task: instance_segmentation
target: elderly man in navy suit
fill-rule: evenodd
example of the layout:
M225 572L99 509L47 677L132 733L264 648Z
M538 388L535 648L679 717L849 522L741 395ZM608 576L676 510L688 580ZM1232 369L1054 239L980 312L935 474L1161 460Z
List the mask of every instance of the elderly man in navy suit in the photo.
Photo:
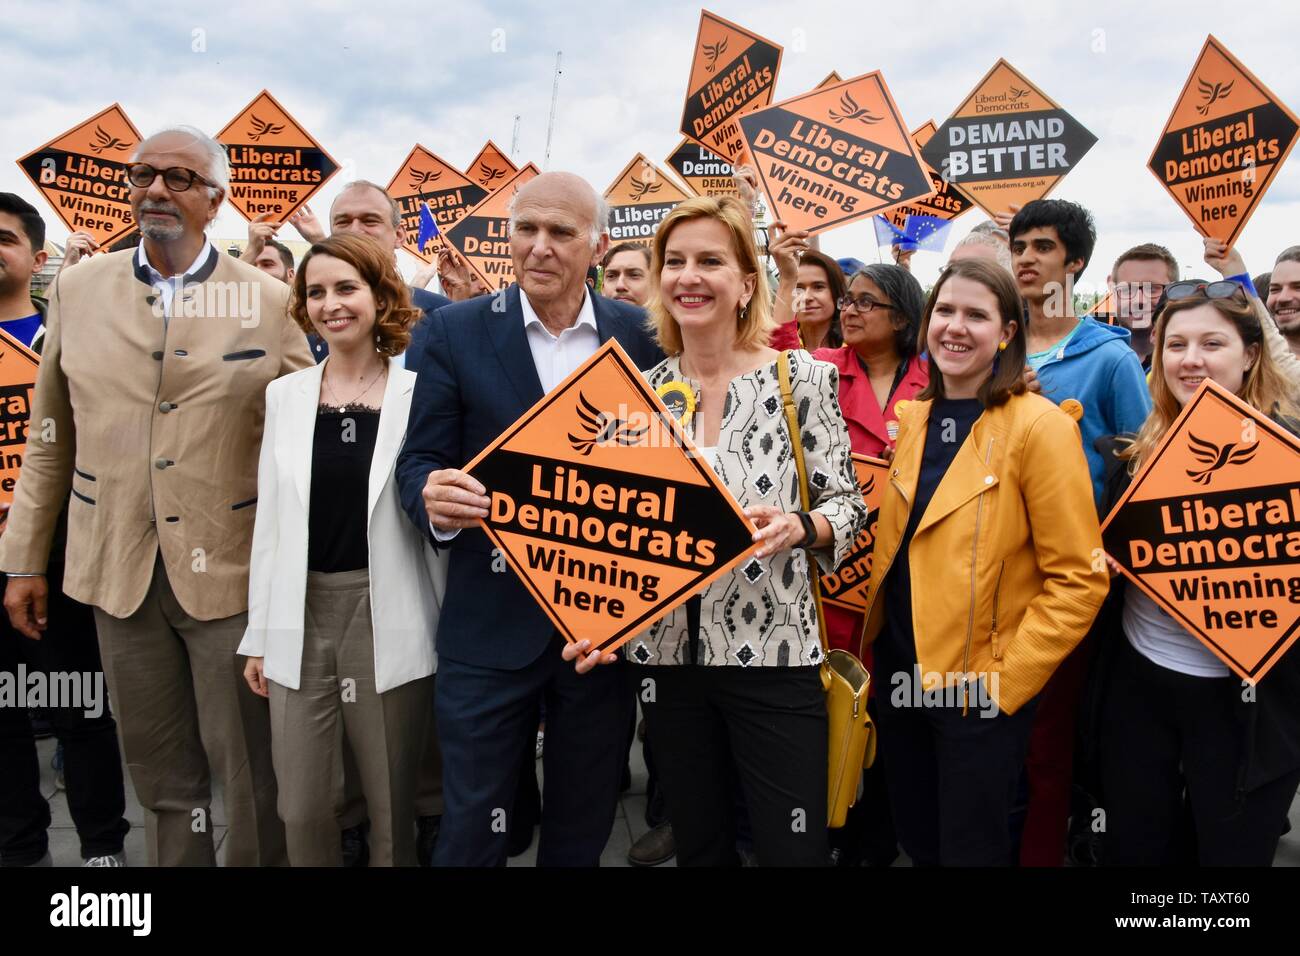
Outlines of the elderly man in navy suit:
M477 525L489 503L484 487L460 469L612 336L644 370L662 359L640 308L589 293L585 280L588 268L602 257L608 245L607 206L591 186L575 174L545 173L521 187L510 209L510 244L517 283L500 292L444 307L430 318L403 451L397 467L402 503L413 521L451 551L446 599L436 637L439 660L435 709L443 757L445 813L435 855L435 865L503 865L506 859L506 827L524 754L533 746L541 702L545 701L547 727L539 865L597 865L612 828L634 699L620 662L581 676L561 657L564 642L545 613L503 561L494 562L492 543Z

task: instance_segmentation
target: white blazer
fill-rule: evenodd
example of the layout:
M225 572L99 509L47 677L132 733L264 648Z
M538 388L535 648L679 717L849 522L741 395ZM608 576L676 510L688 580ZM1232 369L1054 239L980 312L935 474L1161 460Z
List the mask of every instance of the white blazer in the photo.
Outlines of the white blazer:
M248 626L237 654L264 657L264 676L286 687L299 690L304 637L310 493L314 438L324 363L276 379L266 387L266 418L258 470L258 497L250 569ZM376 690L380 693L435 672L434 638L445 587L447 551L437 555L401 509L394 473L395 461L403 444L416 374L391 360L368 482L368 532L371 615L374 635Z

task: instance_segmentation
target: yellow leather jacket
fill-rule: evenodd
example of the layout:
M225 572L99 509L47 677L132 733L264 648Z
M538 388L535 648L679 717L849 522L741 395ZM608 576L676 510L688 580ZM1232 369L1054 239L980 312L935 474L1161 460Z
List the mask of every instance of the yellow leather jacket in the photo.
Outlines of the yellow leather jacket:
M1038 395L1023 394L982 412L937 488L909 546L915 643L923 684L936 687L924 676L936 672L945 687L980 678L1001 710L1012 714L1040 691L1062 659L1082 640L1107 593L1109 583L1087 465L1078 428L1072 416ZM889 481L879 510L864 637L873 642L884 624L882 588L906 528L916 491L931 406L927 400L899 404L900 429Z

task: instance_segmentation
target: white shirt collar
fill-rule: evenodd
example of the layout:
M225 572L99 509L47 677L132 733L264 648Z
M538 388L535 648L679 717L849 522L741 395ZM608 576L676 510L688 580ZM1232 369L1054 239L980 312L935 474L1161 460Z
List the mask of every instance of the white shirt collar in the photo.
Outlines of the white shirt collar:
M142 240L137 247L137 262L148 271L151 279L155 282L179 279L181 276L171 277L164 277L150 262L147 255L145 242ZM182 276L189 276L198 272L205 263L213 247L210 241L206 239L200 249L197 257L189 267L183 271Z
M598 331L594 315L594 308L589 291L584 282L584 297L577 320L571 328L565 330L561 334L584 326L588 327L593 331ZM551 335L550 331L544 325L532 306L527 296L521 288L520 293L520 302L524 320L525 330L531 325L535 325L544 331L547 335Z

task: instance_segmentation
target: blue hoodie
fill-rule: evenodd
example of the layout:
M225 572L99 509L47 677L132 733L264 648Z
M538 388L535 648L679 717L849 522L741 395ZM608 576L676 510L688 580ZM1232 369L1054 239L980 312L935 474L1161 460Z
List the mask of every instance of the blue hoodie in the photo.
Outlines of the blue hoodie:
M1079 327L1065 347L1050 357L1038 372L1043 395L1058 405L1068 399L1075 399L1082 405L1083 413L1079 425L1093 485L1095 503L1100 509L1105 465L1102 453L1093 446L1099 437L1137 432L1151 411L1152 403L1148 384L1139 360L1128 344L1131 332L1121 327L1101 324L1090 316L1084 316Z

